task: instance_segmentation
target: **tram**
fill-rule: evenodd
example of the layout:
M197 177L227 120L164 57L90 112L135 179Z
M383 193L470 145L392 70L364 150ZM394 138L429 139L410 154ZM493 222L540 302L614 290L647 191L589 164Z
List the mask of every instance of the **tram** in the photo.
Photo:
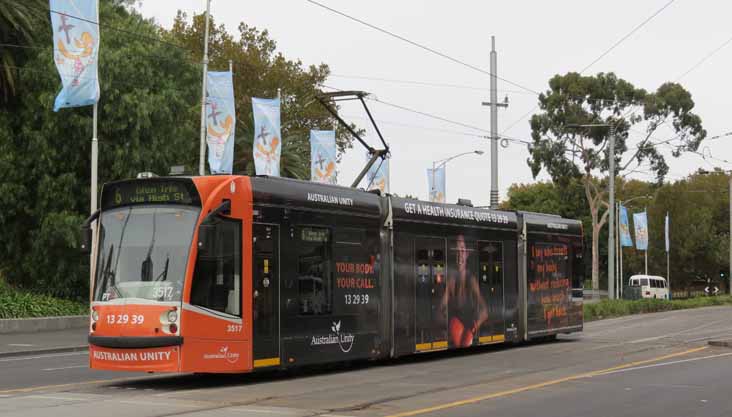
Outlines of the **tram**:
M329 362L387 358L488 344L526 341L579 331L583 328L582 301L583 259L581 222L550 215L474 208L466 200L458 204L433 203L336 186L282 178L216 175L196 177L156 177L105 183L101 196L101 208L82 225L82 249L93 254L89 337L90 368L123 371L235 373Z

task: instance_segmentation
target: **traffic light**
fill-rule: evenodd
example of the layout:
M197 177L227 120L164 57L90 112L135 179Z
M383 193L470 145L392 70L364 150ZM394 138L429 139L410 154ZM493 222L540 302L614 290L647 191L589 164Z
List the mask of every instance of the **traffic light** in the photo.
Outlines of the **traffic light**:
M724 280L726 277L726 270L720 270L720 274L719 272L720 279Z

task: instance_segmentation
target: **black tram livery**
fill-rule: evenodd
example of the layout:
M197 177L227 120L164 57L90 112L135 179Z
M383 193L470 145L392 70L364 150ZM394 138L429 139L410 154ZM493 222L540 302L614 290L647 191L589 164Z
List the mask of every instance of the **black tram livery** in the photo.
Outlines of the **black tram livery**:
M269 353L291 363L303 364L363 358L396 357L415 353L510 341L515 342L582 330L582 223L550 215L482 209L463 205L442 204L388 196L348 188L280 178L254 177L252 183L255 245L254 252L254 350L259 330L271 335L279 322L279 342L273 338ZM276 266L277 285L263 286L264 261Z
M103 190L103 201L110 201L97 215L101 226L95 236L93 298L89 341L91 367L98 369L161 372L238 372L349 360L389 358L424 352L506 342L520 342L580 331L583 327L582 298L583 267L581 222L550 215L483 209L464 204L439 204L343 187L274 177L211 176L138 179L107 184ZM170 236L192 236L191 242ZM121 253L123 262L109 261Z

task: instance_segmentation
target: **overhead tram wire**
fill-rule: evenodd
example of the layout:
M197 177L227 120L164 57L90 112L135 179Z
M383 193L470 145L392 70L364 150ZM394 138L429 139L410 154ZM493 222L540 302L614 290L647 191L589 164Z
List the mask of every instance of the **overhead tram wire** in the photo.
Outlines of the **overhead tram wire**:
M478 91L489 91L491 88L456 84L420 81L410 80L394 79L374 77L364 76L358 76L334 74L330 74L329 77L362 80L385 82L399 84L422 86L451 88ZM521 90L498 90L499 92L517 94L534 94L529 92Z
M631 36L651 21L673 3L677 0L671 0L635 27L614 44L581 70L579 74L583 74L588 69L598 62L621 44ZM540 106L537 105L508 126L509 128L504 129L502 133L505 133L522 121L536 110Z
M451 124L479 131L484 133L489 134L489 130L462 122L452 120L442 116L440 116L393 103L384 101L375 97L367 96L366 99L405 111ZM511 142L519 143L527 145L531 144L530 142L520 139L500 135L499 139L505 139ZM465 132L461 133L466 136L475 136L481 138L488 138L487 135L472 134ZM340 89L322 84L320 85L323 87L337 91L343 91Z
M426 51L463 66L483 74L491 76L492 75L489 71L463 61L412 40L352 16L314 0L304 0L310 3L336 14L380 32ZM496 78L516 87L539 96L539 92L527 87L496 75Z

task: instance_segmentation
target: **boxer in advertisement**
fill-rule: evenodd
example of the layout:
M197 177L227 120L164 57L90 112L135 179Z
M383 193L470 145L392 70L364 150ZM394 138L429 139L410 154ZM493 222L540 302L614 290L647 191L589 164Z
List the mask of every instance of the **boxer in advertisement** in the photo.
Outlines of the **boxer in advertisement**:
M488 308L480 292L480 289L475 269L471 270L471 250L468 249L463 235L458 235L455 246L450 255L454 255L455 268L451 268L447 285L442 301L442 309L447 308L449 320L449 343L451 347L468 347L472 345L480 327L488 318Z

